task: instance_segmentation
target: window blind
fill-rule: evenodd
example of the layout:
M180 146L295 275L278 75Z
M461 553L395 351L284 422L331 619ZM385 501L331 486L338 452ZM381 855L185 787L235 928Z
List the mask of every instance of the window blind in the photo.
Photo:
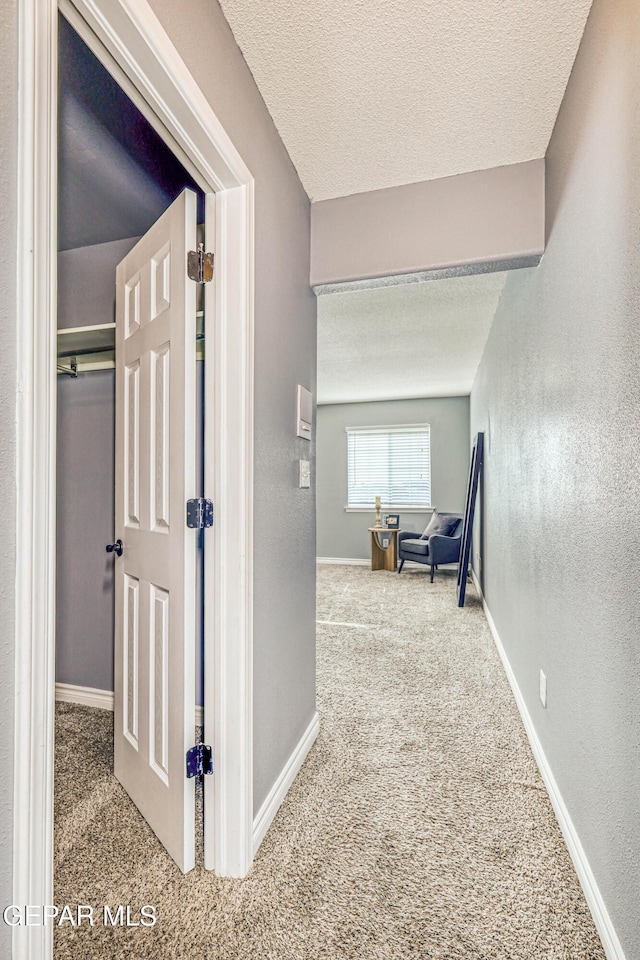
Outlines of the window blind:
M429 507L431 503L430 478L430 428L428 424L406 426L355 428L347 428L348 456L348 507L374 507L376 496L380 496L383 507Z

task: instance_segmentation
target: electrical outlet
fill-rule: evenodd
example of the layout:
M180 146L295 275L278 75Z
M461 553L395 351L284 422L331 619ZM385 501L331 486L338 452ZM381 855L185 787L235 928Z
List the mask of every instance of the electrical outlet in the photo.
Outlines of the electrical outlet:
M545 674L541 668L539 676L539 695L542 706L546 709L547 701L547 678Z

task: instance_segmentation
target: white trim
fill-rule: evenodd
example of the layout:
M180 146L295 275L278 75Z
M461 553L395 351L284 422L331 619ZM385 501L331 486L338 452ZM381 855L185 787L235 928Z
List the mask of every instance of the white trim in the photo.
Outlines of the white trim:
M370 559L352 558L342 558L316 557L316 564L347 565L370 566ZM429 570L429 566L418 562L410 561L405 561L404 568L412 568L421 569L427 574ZM451 566L454 564L439 564L438 567L446 567ZM416 533L416 538L420 535Z
M55 702L73 703L114 712L114 692L107 690L64 683L56 682L55 687ZM204 710L202 706L195 705L195 726L202 726L204 717Z
M56 234L57 10L55 0L25 0L18 4L18 132L17 261L16 530L15 711L14 731L13 902L17 904L47 904L53 902L53 780L54 676L56 491L55 486L56 386L55 359L57 240ZM52 927L13 927L12 960L38 960L52 956Z
M316 564L330 564L347 565L370 566L370 559L350 558L340 558L316 557Z
M58 7L60 12L111 75L116 82L153 128L171 148L172 152L201 188L205 190L210 187L199 170L157 116L133 83L112 55L102 43L75 6L75 0L58 0Z
M114 693L111 691L95 688L56 682L55 687L55 698L57 702L64 702L77 704L113 712L114 708Z
M521 691L474 571L472 569L472 580L478 592L493 639L512 690L534 756L547 791L592 916L608 960L625 960L625 956L588 859L541 744Z
M319 716L316 712L311 721L260 808L253 822L253 852L254 856L286 795L316 739L319 732Z
M203 188L215 191L231 190L253 182L250 172L150 6L146 0L65 0L70 2L92 31L83 37L88 44L93 34L115 61L162 126L154 124L162 135L174 141L199 172L199 181Z
M14 766L14 903L53 903L53 736L54 706L56 478L55 450L57 205L57 0L24 0L19 5L17 366L16 653L16 696ZM200 174L199 181L217 193L216 203L226 214L218 223L219 262L224 264L215 286L223 288L216 326L223 327L216 364L228 370L224 411L219 414L216 465L217 488L236 492L217 506L220 527L229 522L237 536L226 538L225 562L233 589L220 593L221 578L208 598L217 609L215 627L209 637L224 668L216 683L226 694L214 700L210 721L216 734L218 778L225 803L212 807L214 819L227 818L215 850L215 867L221 875L243 875L252 860L252 683L252 540L251 536L253 417L253 301L254 186L253 178L146 0L73 0L73 6L123 71L158 118L170 146L178 145ZM52 954L52 926L13 929L13 960L49 960Z
M205 362L205 449L215 449L217 455L205 457L205 489L216 505L216 520L205 552L204 595L215 600L205 605L205 740L213 746L217 776L205 779L205 806L216 811L213 821L205 817L204 866L224 876L245 877L252 863L253 781L253 671L252 648L253 620L253 363L254 338L253 293L254 256L253 181L244 188L207 196L207 247L211 238L217 251L227 249L226 257L218 257L216 283L205 287L206 316L215 316L213 350L206 353L213 360L213 367ZM244 230L233 229L242 222ZM213 223L215 234L209 237Z

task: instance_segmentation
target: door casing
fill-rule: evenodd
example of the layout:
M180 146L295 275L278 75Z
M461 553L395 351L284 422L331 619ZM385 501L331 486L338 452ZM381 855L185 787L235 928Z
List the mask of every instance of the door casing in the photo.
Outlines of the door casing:
M252 605L254 234L254 179L146 0L26 0L19 8L17 360L16 559L14 830L14 904L53 904L53 756L54 744L56 413L57 142L57 15L61 11L158 131L205 192L208 211L215 212L216 280L206 290L207 339L212 348L206 368L205 482L216 507L216 526L207 533L205 582L205 739L213 744L217 771L206 783L205 800L214 807L205 828L205 865L223 876L244 877L252 863ZM13 960L51 960L53 928L32 926L13 928Z

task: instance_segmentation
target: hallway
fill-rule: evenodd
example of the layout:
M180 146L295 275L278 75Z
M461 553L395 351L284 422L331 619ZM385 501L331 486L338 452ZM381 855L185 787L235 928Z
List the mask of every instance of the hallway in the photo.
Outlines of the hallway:
M455 607L455 574L440 570L432 586L423 571L372 574L366 567L321 565L318 569L318 703L321 733L264 841L246 881L220 880L198 868L183 878L110 773L112 714L66 704L57 705L55 903L90 903L101 918L103 904L155 905L157 920L155 927L60 927L56 932L56 960L107 958L239 960L357 960L420 958L516 960L601 960L605 957L531 752L480 605L471 586L465 609Z

